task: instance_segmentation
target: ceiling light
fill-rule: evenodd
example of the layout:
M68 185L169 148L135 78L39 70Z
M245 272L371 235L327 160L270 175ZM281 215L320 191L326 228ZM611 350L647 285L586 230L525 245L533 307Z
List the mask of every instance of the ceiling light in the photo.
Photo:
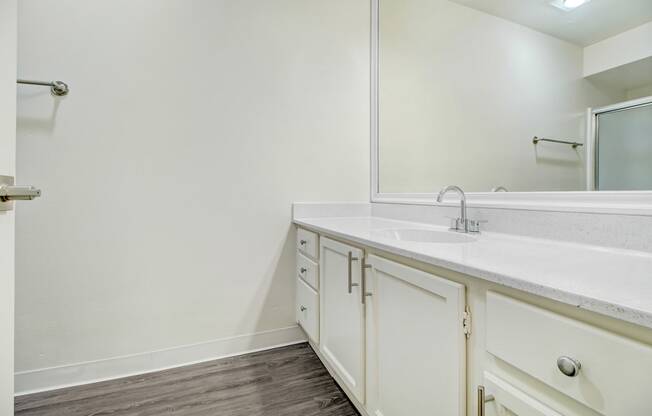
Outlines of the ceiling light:
M572 10L589 2L591 0L555 0L550 3L555 7L556 7L565 11L569 11Z
M564 6L568 8L575 8L580 6L588 1L589 0L564 0Z

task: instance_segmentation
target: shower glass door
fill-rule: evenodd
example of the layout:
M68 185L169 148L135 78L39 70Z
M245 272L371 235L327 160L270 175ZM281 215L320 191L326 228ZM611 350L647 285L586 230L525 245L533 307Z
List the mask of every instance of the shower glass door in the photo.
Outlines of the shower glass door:
M596 115L596 127L597 131L595 146L596 157L595 174L595 190L619 191L624 190L652 190L652 96L650 101L636 106L601 113Z

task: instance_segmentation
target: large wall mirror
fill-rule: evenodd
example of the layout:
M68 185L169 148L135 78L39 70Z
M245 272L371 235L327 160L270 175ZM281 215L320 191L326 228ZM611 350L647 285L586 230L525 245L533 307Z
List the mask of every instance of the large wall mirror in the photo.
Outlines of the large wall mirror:
M374 0L373 48L374 74L374 125L372 194L375 200L427 196L452 183L468 192L495 196L499 192L515 193L608 191L612 193L639 193L652 190L652 0Z

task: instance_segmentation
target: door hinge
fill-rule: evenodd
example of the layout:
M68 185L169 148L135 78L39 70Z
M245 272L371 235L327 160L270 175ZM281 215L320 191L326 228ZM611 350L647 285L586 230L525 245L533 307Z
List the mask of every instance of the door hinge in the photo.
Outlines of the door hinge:
M464 311L463 314L462 324L464 333L467 339L471 338L472 318L471 311L469 306L466 306Z

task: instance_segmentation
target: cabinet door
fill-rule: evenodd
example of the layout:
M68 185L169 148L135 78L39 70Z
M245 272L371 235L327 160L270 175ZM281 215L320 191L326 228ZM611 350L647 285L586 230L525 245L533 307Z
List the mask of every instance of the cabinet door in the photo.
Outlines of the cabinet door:
M361 265L363 252L359 249L322 237L320 249L320 350L324 357L346 386L360 402L364 404L364 310L361 300L360 286L361 278Z
M372 267L366 277L366 290L372 294L366 300L367 314L367 407L369 415L380 416L461 416L466 414L466 389L465 384L466 340L463 328L463 316L465 305L465 288L460 284L371 255L367 261Z
M563 416L536 399L530 396L498 377L486 371L484 375L486 388L485 411L486 416Z

